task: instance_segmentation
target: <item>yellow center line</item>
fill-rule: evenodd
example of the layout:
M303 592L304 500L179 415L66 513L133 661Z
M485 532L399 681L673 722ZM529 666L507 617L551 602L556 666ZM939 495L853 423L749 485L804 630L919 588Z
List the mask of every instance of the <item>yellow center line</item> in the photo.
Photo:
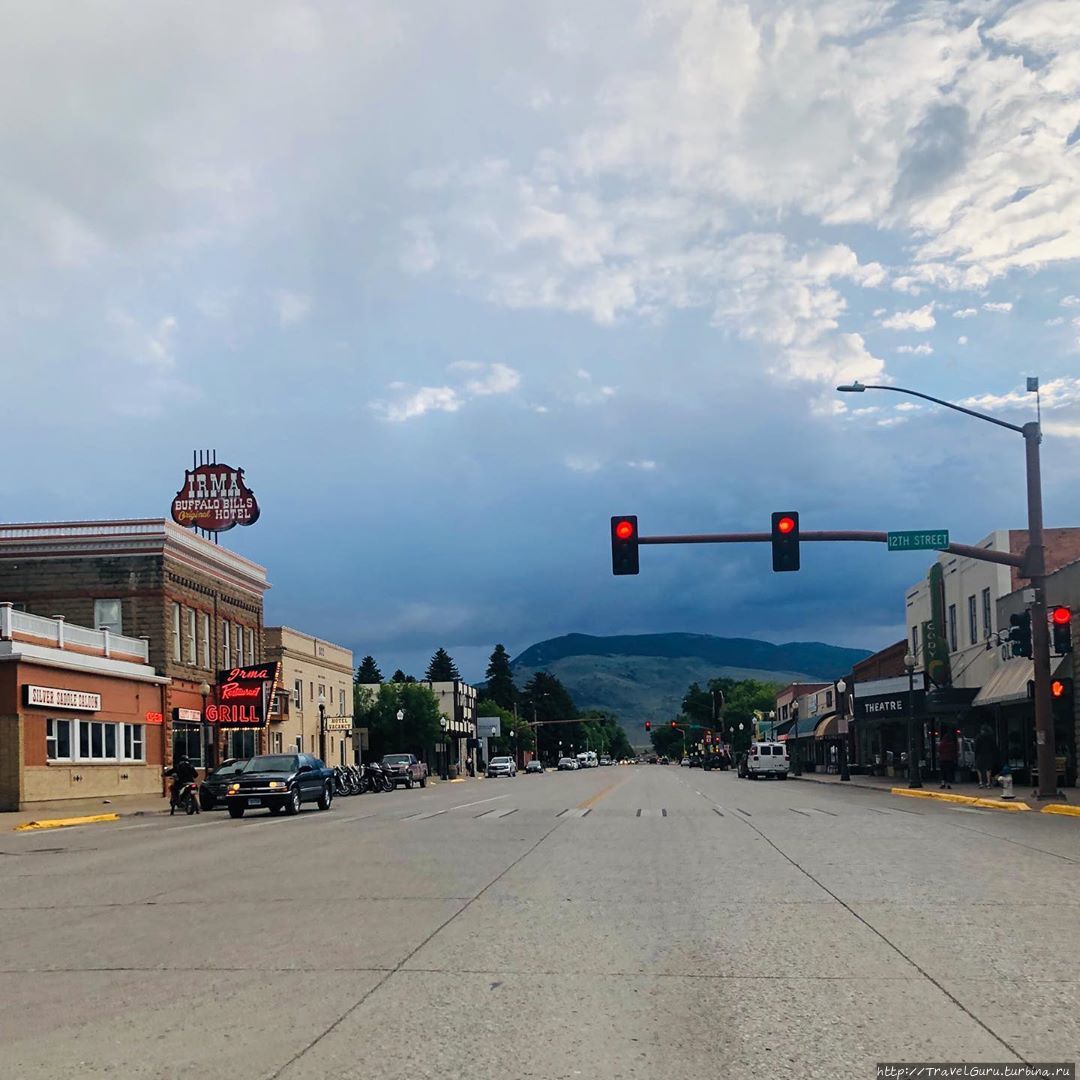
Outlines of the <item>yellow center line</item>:
M577 805L576 809L590 809L603 798L609 794L616 788L626 781L627 777L622 777L614 781L589 798Z

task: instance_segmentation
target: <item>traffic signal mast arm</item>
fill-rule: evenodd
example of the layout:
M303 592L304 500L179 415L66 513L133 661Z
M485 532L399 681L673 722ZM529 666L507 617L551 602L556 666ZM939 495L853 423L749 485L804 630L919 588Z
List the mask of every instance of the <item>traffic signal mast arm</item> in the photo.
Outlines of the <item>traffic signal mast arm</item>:
M771 543L773 538L770 532L749 533L690 534L665 536L639 536L636 542L640 545L700 544L719 543ZM801 531L800 542L872 542L888 544L888 532L853 530ZM997 551L969 545L951 543L940 550L982 561L1018 567L1023 565L1023 557L1019 554Z

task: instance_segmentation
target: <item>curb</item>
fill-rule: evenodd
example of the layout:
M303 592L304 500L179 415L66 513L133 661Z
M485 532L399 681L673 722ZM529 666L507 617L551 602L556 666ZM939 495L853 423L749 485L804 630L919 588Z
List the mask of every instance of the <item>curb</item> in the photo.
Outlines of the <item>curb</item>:
M1080 817L1080 807L1076 806L1059 804L1052 804L1044 806L1040 809L1040 813L1068 816Z
M115 813L102 814L68 818L46 819L39 821L32 821L13 827L13 831L21 831L40 830L114 821L119 820L121 814Z
M891 794L906 797L930 799L955 804L961 804L1013 812L1021 812L1030 811L1031 807L1026 802L1001 800L982 797L970 796L915 789L894 787L889 790Z

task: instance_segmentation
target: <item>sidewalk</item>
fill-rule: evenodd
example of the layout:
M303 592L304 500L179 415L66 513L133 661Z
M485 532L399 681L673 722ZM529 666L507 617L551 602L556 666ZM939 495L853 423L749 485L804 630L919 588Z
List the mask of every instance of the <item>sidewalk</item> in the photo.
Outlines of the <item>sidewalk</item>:
M64 820L105 815L116 815L120 817L148 815L158 813L168 813L169 803L167 796L133 795L105 799L97 797L36 803L30 809L14 812L0 812L0 832L7 832L34 821Z
M873 790L886 794L908 795L958 803L968 803L991 809L1022 811L1032 810L1047 814L1080 817L1080 799L1074 789L1061 795L1058 801L1041 803L1035 798L1029 785L1014 786L1014 800L1003 801L1001 785L980 789L977 783L958 783L947 789L941 789L939 779L924 779L922 789L908 789L906 776L882 777L863 775L853 775L850 781L841 781L838 774L822 773L803 773L800 777L789 773L789 778L813 783Z

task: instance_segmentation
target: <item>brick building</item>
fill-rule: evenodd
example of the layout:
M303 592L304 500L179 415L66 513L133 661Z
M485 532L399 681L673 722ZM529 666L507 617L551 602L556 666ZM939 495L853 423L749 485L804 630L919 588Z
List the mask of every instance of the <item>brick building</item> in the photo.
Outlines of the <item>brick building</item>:
M46 617L63 616L65 620L98 630L146 640L148 662L156 674L170 680L163 705L166 762L182 752L202 766L215 764L223 755L242 756L266 749L266 731L216 729L201 723L205 697L212 693L220 671L263 661L263 615L265 594L269 586L264 568L166 519L0 525L0 601L10 601L15 609Z
M355 748L351 745L353 722L353 659L351 650L287 627L269 627L264 630L265 660L281 664L281 687L276 708L271 714L269 728L269 751L274 752L295 748L317 755L324 753L327 764L340 765L355 761ZM319 701L323 703L327 729L321 750Z
M16 811L47 800L163 793L161 769L166 750L164 716L168 680L147 663L147 641L70 624L63 618L50 619L15 610L10 603L0 603L0 811Z

